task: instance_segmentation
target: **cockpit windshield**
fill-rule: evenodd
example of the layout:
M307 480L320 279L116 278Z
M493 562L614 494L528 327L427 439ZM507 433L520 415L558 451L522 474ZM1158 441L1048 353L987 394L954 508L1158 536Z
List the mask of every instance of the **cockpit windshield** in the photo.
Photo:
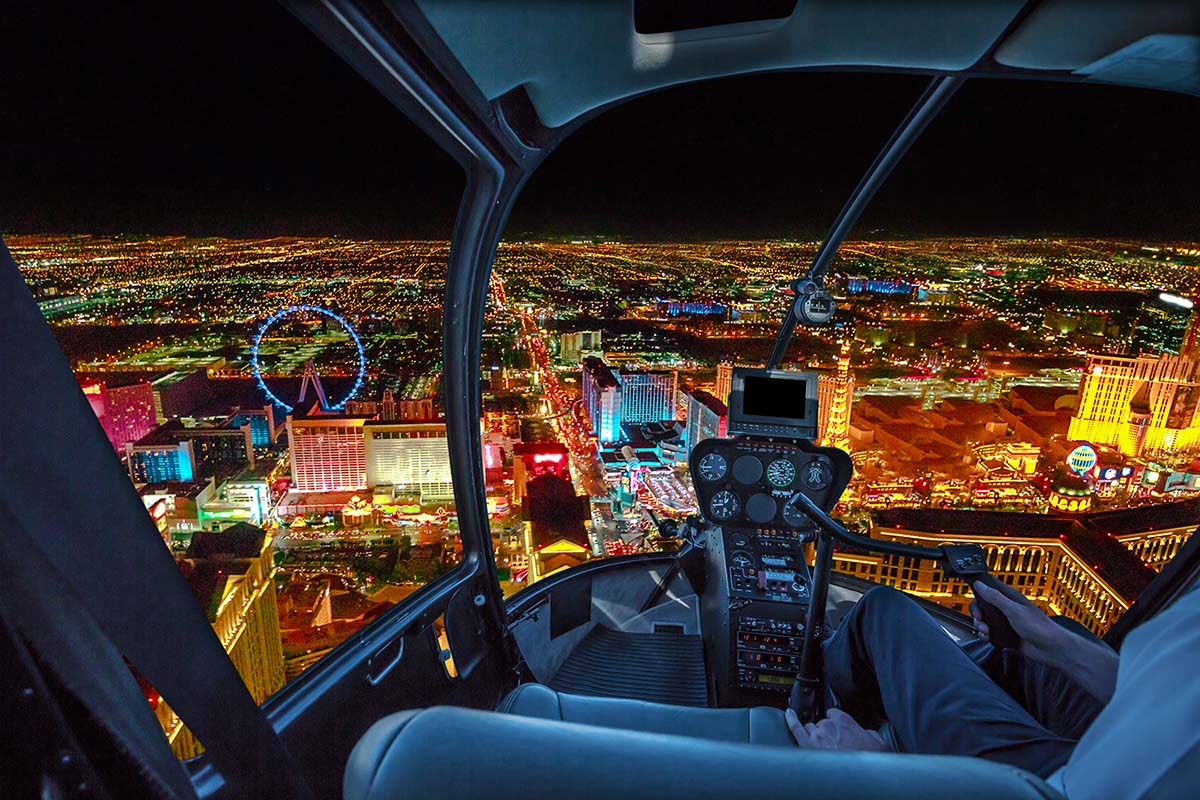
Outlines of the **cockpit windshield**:
M1185 541L1200 518L1200 416L1200 316L1194 313L1200 252L1186 231L1195 214L1175 176L1161 178L1181 198L1164 217L1135 200L1153 156L1143 128L1119 146L1110 110L1120 104L1170 106L1169 117L1196 115L1191 100L1094 90L1068 97L1053 85L1029 87L980 80L962 89L913 148L832 262L825 282L838 308L828 325L797 329L782 367L818 372L817 442L849 451L856 469L837 512L861 532L918 545L973 541L986 546L993 570L1043 604L1103 633ZM497 257L485 333L484 427L513 439L513 478L496 472L511 510L497 548L509 591L595 558L671 548L671 523L700 511L686 460L699 441L726 435L735 367L762 367L791 298L789 283L804 274L818 250L817 219L830 220L851 180L869 161L861 127L844 121L888 92L914 97L921 87L905 78L821 77L772 76L690 88L635 101L582 129L534 178L511 223L529 239L504 243ZM965 609L969 598L930 561L846 550L834 555L837 569ZM560 505L526 489L531 478L580 499L570 520L541 521L539 509ZM816 100L759 127L760 109L789 91ZM670 141L644 141L639 124L667 130L666 116L679 117ZM805 124L815 105L828 113L820 131ZM1153 134L1182 147L1173 124ZM612 170L618 152L637 168Z

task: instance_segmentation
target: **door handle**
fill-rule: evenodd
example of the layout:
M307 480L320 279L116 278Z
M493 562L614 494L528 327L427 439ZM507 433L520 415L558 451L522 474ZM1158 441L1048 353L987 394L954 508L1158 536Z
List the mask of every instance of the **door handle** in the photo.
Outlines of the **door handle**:
M367 660L367 680L372 685L378 685L394 668L400 662L403 651L403 636L397 636L382 646Z

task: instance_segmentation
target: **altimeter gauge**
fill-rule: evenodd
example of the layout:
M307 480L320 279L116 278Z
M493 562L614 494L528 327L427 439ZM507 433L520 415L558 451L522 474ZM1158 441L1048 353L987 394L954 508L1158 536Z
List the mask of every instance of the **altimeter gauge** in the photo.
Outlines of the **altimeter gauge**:
M737 495L728 490L722 490L714 494L709 504L709 512L714 519L723 521L732 519L738 515L741 505Z

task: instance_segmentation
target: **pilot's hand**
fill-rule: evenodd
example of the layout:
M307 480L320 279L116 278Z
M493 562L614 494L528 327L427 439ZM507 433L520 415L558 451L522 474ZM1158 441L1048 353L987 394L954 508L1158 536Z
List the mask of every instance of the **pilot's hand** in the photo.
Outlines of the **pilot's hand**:
M880 734L876 731L865 730L849 715L839 709L833 708L828 711L826 718L817 723L802 724L793 710L789 708L784 717L798 745L805 748L840 750L852 750L886 752L890 749Z
M1045 663L1057 662L1062 643L1064 631L1033 603L1014 588L1004 585L1001 591L979 581L972 583L975 594L980 600L993 606L1007 618L1013 629L1021 638L1020 652L1027 657ZM971 601L970 608L976 630L984 636L989 636L989 630L976 601Z

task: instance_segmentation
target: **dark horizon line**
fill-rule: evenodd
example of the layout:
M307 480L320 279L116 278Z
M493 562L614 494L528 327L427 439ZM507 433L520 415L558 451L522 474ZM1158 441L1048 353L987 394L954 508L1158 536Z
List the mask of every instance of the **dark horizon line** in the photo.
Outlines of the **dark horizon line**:
M307 234L293 233L266 234L262 235L176 232L164 233L127 231L118 233L91 231L46 230L28 232L0 231L0 238L35 237L147 238L218 239L233 241L264 241L276 239L338 239L362 242L429 242L450 243L452 238L419 236L407 238L364 237L338 233ZM1136 235L1039 232L1035 233L971 234L950 233L940 234L890 234L873 237L847 237L846 242L927 241L956 239L965 240L1073 240L1130 241L1145 245L1200 244L1200 239L1172 239L1157 237L1144 238ZM599 235L541 235L501 237L500 244L553 242L568 244L591 238L599 239L598 243L637 244L710 244L734 242L818 244L824 239L781 236L723 236L710 238L691 236L676 238Z

